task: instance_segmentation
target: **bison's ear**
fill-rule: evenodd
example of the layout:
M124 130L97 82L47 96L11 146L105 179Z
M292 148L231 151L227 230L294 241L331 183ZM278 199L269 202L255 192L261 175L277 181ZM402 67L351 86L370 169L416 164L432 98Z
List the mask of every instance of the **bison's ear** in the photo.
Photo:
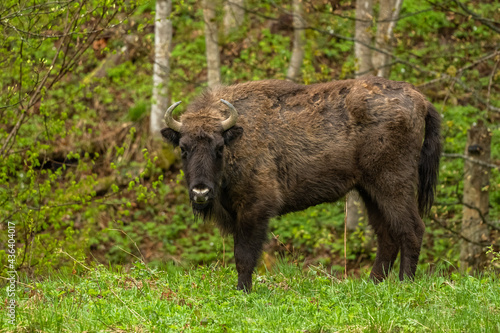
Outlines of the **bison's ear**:
M243 128L239 126L234 126L232 127L224 132L223 131L223 136L225 145L227 145L231 143L231 142L239 137L240 137L243 132Z
M161 130L161 135L169 142L174 145L174 147L179 145L180 135L180 133L173 130L167 127Z

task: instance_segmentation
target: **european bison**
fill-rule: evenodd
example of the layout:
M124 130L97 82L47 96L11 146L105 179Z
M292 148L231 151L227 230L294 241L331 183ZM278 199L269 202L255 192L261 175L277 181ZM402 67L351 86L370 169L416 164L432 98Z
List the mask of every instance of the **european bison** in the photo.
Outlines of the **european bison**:
M393 265L399 251L401 251L400 279L414 277L425 227L419 215L428 211L432 204L437 180L441 147L440 138L440 116L432 105L411 84L374 77L360 79L330 82L305 86L286 81L266 80L219 87L206 91L192 103L178 121L173 119L172 111L180 102L170 106L165 115L166 127L161 132L163 137L175 146L180 146L184 172L194 213L206 220L214 221L221 231L234 236L234 252L238 277L238 289L251 290L252 275L266 238L268 222L270 218L326 202L334 202L353 189L358 190L368 210L369 222L377 234L378 248L371 276L375 280L384 280Z

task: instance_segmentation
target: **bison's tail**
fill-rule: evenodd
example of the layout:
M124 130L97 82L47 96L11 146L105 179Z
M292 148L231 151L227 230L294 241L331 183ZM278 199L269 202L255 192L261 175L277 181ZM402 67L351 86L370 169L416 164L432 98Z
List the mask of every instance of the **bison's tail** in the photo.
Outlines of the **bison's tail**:
M427 214L432 206L434 199L435 191L438 179L439 167L439 163L441 152L441 139L440 130L441 118L440 116L432 104L428 102L428 113L425 119L425 136L420 155L419 168L418 209L421 215Z

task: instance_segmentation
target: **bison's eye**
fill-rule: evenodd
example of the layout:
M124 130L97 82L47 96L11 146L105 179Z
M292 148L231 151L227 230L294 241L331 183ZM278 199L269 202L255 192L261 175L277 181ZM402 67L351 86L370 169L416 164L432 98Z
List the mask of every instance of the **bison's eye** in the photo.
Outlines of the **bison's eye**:
M220 158L223 156L224 145L219 145L221 146L217 146L216 149L216 155L219 159Z
M182 146L180 147L181 151L181 156L182 158L186 158L188 155L188 149L186 147Z

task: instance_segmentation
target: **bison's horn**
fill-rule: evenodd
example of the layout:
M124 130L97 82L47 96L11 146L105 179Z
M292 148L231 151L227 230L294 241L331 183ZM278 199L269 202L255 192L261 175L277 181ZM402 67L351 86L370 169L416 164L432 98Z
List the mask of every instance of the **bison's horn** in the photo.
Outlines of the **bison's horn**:
M238 113L234 106L230 103L227 101L223 99L220 100L230 108L230 116L225 120L221 123L223 130L225 131L229 129L235 125L238 117Z
M182 125L182 123L173 119L172 114L173 110L183 101L179 101L170 106L166 112L164 118L166 125L173 130L177 132L180 132Z

